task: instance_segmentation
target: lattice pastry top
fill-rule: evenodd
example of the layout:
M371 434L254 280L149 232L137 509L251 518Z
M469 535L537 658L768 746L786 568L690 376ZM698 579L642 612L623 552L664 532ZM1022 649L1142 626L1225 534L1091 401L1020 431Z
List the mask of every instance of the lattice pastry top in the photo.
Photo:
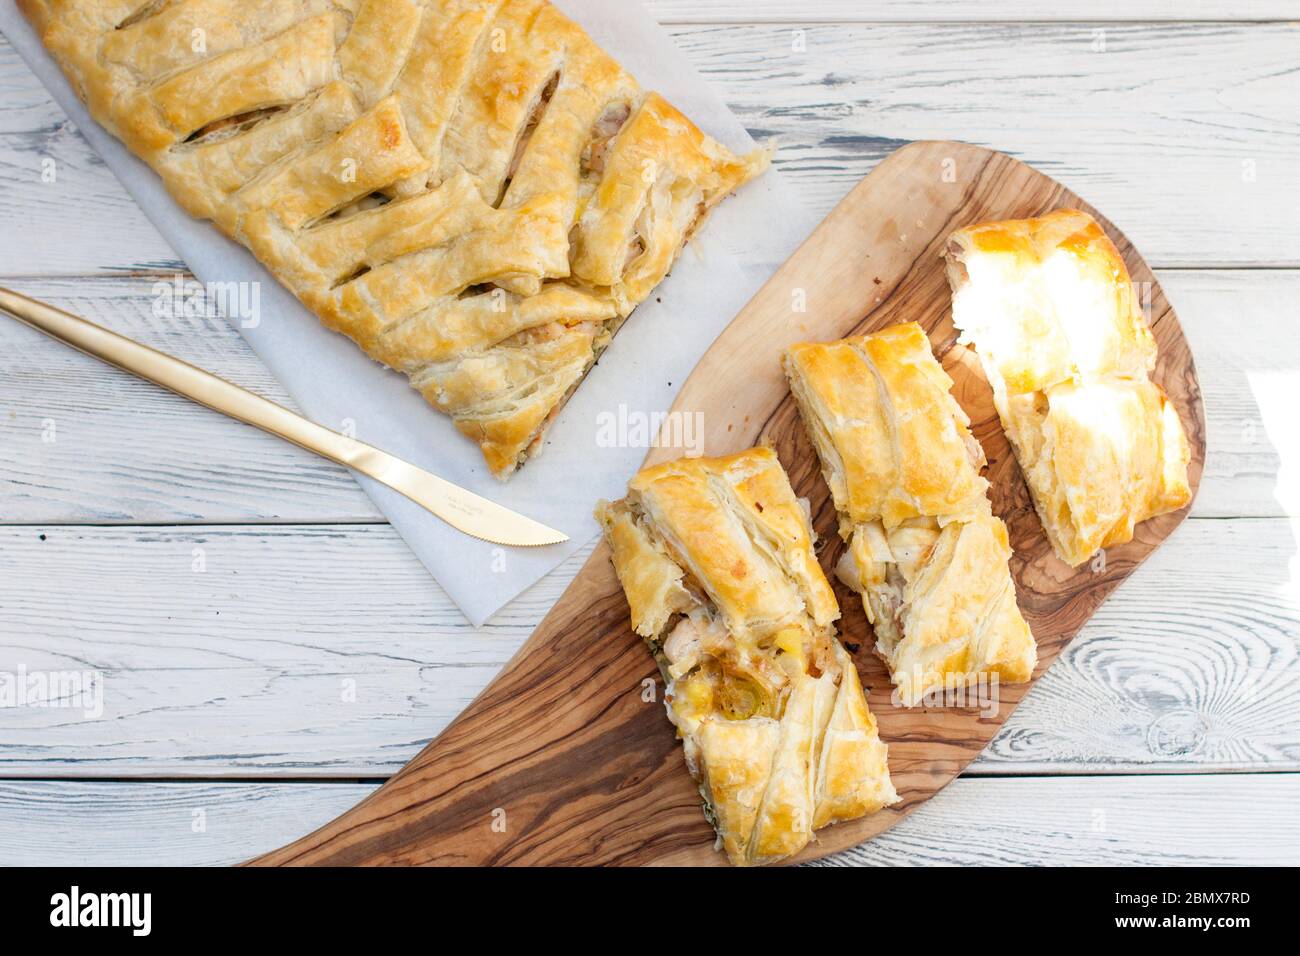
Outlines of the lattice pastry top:
M374 358L408 375L413 386L479 445L494 475L506 477L539 446L544 430L627 316L664 277L687 239L713 204L766 167L766 154L737 157L703 133L657 94L645 91L574 23L540 0L17 0L98 120L154 168L184 207L245 245L329 327L348 335Z

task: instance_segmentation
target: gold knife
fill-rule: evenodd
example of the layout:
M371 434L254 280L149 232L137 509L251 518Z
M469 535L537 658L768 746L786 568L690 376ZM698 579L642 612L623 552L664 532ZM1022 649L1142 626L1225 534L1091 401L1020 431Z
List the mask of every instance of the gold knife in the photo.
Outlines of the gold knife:
M314 453L365 474L404 495L465 534L497 544L516 546L540 546L568 541L568 536L472 493L388 453L314 423L270 401L189 364L120 335L87 320L12 291L0 287L0 308L23 323L83 352L198 403L277 436Z

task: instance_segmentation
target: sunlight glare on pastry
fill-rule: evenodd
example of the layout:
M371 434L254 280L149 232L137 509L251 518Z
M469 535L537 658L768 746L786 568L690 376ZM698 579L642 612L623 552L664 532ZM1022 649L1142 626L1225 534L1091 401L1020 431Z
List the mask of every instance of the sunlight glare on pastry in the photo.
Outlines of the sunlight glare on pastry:
M1130 542L1137 523L1186 506L1192 497L1187 478L1190 450L1184 429L1166 395L1150 378L1158 351L1123 259L1098 223L1084 212L1064 208L1035 219L976 224L954 231L944 249L953 296L953 321L963 342L974 346L992 390L999 417L1024 475L1042 525L1057 555L1072 567L1088 562L1101 548Z

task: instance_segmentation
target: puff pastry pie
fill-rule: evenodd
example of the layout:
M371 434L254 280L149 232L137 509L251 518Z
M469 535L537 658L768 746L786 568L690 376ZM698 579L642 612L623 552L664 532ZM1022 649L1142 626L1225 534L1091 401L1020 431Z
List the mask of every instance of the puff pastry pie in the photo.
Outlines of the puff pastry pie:
M758 447L728 458L683 459L644 470L632 479L626 499L597 508L630 609L632 626L648 643L667 681L666 709L684 743L686 761L704 796L706 813L733 864L767 864L799 852L818 828L873 812L898 800L888 774L886 745L880 740L853 662L834 636L837 602L814 554L806 503L796 498L773 450Z
M245 245L330 328L348 335L373 358L408 375L412 385L480 446L492 473L505 478L540 445L544 430L626 317L666 275L682 246L713 205L766 166L766 153L735 157L653 92L646 92L578 27L543 0L17 0L98 120L155 169L182 206Z
M1126 267L1118 251L1092 217L1078 210L1059 210L1041 218L976 225L953 232L945 251L955 320L962 342L974 345L992 388L998 413L1019 462L1041 521L1059 558L1076 567L1102 548L1131 541L1137 523L1185 506L1191 498L1187 475L1191 452L1178 413L1161 388L1149 379L1158 354Z
M1029 680L1036 662L1036 644L1020 612L1008 565L1011 554L1005 524L991 512L980 470L985 465L984 452L969 430L969 419L948 392L953 383L933 356L922 327L910 322L870 335L824 344L802 344L791 347L784 356L785 371L839 514L840 533L848 545L836 571L845 584L862 594L865 611L876 633L876 650L888 665L901 703L911 707L937 688L965 686L984 674L1015 682Z

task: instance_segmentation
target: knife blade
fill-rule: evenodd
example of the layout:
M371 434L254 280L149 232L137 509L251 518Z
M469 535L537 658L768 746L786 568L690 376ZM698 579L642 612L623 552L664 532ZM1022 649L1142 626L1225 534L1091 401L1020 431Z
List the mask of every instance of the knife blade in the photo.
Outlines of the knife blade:
M181 360L151 348L80 317L8 289L0 288L0 309L26 325L98 359L212 409L281 438L325 458L351 468L394 489L461 532L495 544L529 547L567 542L568 536L456 485L391 454L317 424L273 402Z

